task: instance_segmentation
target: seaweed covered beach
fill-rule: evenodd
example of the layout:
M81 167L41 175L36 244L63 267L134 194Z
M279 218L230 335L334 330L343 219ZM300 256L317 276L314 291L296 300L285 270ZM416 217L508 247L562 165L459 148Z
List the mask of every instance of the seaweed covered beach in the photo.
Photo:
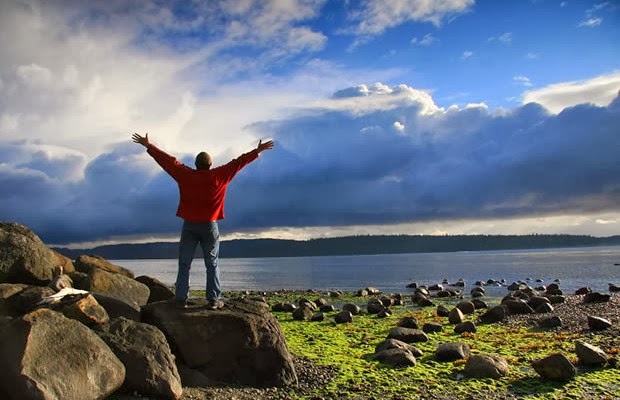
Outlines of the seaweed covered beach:
M324 313L323 321L297 321L289 311L274 311L284 332L289 349L293 355L299 381L297 387L279 388L255 388L213 384L207 388L184 388L183 400L222 399L230 400L261 399L354 399L358 400L385 399L584 399L620 399L620 368L618 360L620 349L620 295L612 293L608 302L584 303L584 295L567 295L563 303L554 304L552 312L510 315L501 322L481 324L479 318L485 308L464 316L466 321L475 322L476 331L457 334L448 319L437 314L437 305L453 308L460 299L432 299L436 306L422 307L413 304L409 295L403 297L403 304L390 307L392 314L382 318L366 312L354 316L352 322L338 324L333 317L343 305L349 303L357 304L364 311L370 297L360 297L353 293L333 293L313 291L280 291L276 292L230 292L227 297L250 297L264 299L270 306L284 302L297 303L303 299L314 300L322 298L335 307L336 311ZM392 367L372 359L375 348L404 317L412 317L421 323L435 323L443 328L441 332L430 333L428 341L414 344L422 353L413 367ZM441 362L434 355L439 344L459 341L469 345L472 354L496 354L504 358L509 364L508 374L498 379L465 377L464 371L465 360ZM554 353L560 353L566 356L577 369L573 379L559 381L540 378L531 363ZM606 366L592 367L581 365L575 353L575 343L579 339L603 350L610 357ZM587 316L595 316L611 321L611 327L601 330L590 329ZM538 320L556 315L562 321L561 326L540 329ZM500 304L500 298L484 299L490 306Z

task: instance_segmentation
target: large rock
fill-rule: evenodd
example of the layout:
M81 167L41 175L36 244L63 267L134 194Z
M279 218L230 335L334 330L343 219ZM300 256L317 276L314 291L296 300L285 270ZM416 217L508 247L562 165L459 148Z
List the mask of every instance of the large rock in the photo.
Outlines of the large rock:
M596 366L603 365L607 364L609 358L605 352L601 349L588 343L579 340L575 342L575 351L580 361L583 365Z
M464 321L464 316L461 310L460 309L455 307L450 312L448 316L448 320L450 324L458 324Z
M142 308L143 321L157 326L168 338L174 352L186 366L198 370L211 379L227 382L258 386L284 386L296 383L297 379L292 360L279 324L273 315L269 313L268 304L247 300L229 300L222 309L213 311L205 308L206 300L198 299L186 309L178 310L169 302L150 303Z
M470 348L468 344L460 342L452 342L450 343L444 343L439 345L436 350L435 355L437 361L453 361L468 358L470 353Z
M81 255L74 261L75 269L79 272L90 274L93 270L97 269L116 274L120 274L132 279L136 277L133 272L121 266L116 265L99 256L93 255Z
M469 377L480 378L489 378L498 379L506 375L509 370L509 366L506 360L502 357L498 355L486 354L476 354L469 357L465 365L464 374Z
M174 297L174 293L169 286L158 280L152 277L146 275L142 275L135 278L135 280L147 286L150 290L150 294L148 299L148 303L172 299Z
M570 380L575 376L576 372L575 368L567 357L559 353L555 353L544 358L533 362L532 366L537 373L543 378L554 380Z
M20 284L0 283L0 316L15 316L18 314L12 305L10 300L7 300L14 295L20 292L29 286L25 284Z
M95 333L79 322L66 318L61 314L48 309L39 309L20 318L15 318L0 330L0 359L3 367L0 376L0 393L4 392L12 400L34 399L93 400L106 398L117 390L122 384L125 377L125 367L110 349Z
M377 360L387 365L394 367L401 367L416 366L416 358L407 350L403 348L391 348L389 349L383 350L373 355L373 359Z
M0 282L20 283L24 283L36 285L46 285L53 277L53 271L59 264L59 259L55 253L45 245L37 235L25 226L16 223L0 222Z
M156 398L179 399L182 394L181 380L176 366L174 357L163 333L154 326L122 318L118 318L105 325L101 326L96 332L108 345L125 366L126 376L121 390L131 393L136 392L142 395L148 395Z
M73 301L70 301L58 307L60 312L67 317L78 321L89 327L93 327L108 323L110 319L107 312L97 301L91 294L87 294L81 296Z
M111 319L121 317L140 322L140 306L134 301L128 299L124 299L120 297L110 293L93 292L92 294L100 305L106 310Z
M149 287L135 280L120 274L111 273L98 268L93 268L86 278L78 284L76 282L76 288L93 292L98 292L109 293L116 296L136 302L140 306L147 304L150 293Z
M494 323L503 321L506 316L506 308L500 304L489 309L480 316L479 318L482 323Z
M403 342L408 343L427 342L429 339L425 332L421 331L421 330L402 327L395 327L390 330L388 334L388 338L399 340Z

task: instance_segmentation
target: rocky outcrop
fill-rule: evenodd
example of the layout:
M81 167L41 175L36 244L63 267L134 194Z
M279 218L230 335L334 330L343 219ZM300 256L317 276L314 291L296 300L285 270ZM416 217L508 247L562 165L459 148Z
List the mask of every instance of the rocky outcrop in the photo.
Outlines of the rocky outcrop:
M144 275L135 278L135 280L145 285L149 288L150 292L149 297L147 301L149 303L160 301L168 300L174 298L174 292L167 285L160 281L154 278Z
M135 277L133 272L121 266L116 265L99 256L93 255L82 255L77 257L74 264L76 271L89 274L96 269L115 274L119 274L131 279L134 279Z
M180 312L171 303L165 302L151 303L142 308L143 321L156 326L166 335L175 353L186 366L198 370L210 379L241 384L261 386L283 386L295 383L297 379L292 360L279 324L273 315L268 312L268 307L265 303L246 300L229 300L222 309L213 311L206 309L206 300L196 299L195 304Z
M108 293L126 299L133 301L140 306L147 304L150 292L147 286L122 274L108 272L98 268L94 268L88 273L87 277L78 284L76 283L76 288L92 292L99 292Z
M182 394L181 380L172 353L164 335L159 329L154 326L129 320L121 317L114 320L107 324L100 327L96 332L112 350L124 365L127 371L122 390L129 393L135 392L163 399L179 399Z
M6 282L13 283L23 283L37 285L45 285L53 278L54 270L59 264L60 258L50 249L44 244L36 234L26 227L17 223L0 222L0 283Z
M0 392L5 392L10 400L33 399L94 400L108 397L120 387L125 377L125 367L104 342L93 332L84 325L50 309L39 309L19 318L15 318L0 330L0 358L4 369L0 377Z

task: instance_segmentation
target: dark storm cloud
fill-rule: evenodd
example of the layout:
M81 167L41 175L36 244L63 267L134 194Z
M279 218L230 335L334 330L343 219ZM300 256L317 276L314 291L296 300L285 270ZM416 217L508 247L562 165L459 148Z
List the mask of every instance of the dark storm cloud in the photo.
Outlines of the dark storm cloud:
M537 104L528 104L510 111L492 113L483 107L427 111L418 102L406 102L395 107L354 113L351 109L317 108L293 118L256 124L253 128L270 133L278 145L243 170L229 187L224 227L227 231L279 226L335 226L475 218L511 217L618 210L620 190L620 99L605 107L578 105L553 115ZM0 220L18 221L31 227L48 243L66 243L106 239L114 236L176 234L180 225L176 218L177 188L172 179L158 169L143 149L128 141L95 158L83 168L83 159L73 153L49 152L25 142L0 146ZM339 91L336 101L351 99L357 91ZM185 161L193 155L176 154Z

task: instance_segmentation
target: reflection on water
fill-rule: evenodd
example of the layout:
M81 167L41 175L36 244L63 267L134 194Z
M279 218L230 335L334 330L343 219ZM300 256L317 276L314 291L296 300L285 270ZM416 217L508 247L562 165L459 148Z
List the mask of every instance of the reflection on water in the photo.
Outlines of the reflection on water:
M507 251L399 254L395 255L345 256L269 258L252 258L220 259L221 277L223 290L229 290L326 289L356 290L369 286L377 287L385 292L404 291L407 284L413 282L424 284L440 283L444 278L451 282L464 279L470 288L476 280L505 279L508 284L514 281L530 279L532 287L540 284L534 281L541 278L546 285L558 278L561 282L561 286L568 294L583 286L590 286L593 290L606 291L608 282L620 283L620 266L613 265L620 262L620 247L611 247ZM176 278L176 260L114 260L113 262L131 269L138 275L148 275L172 286ZM192 265L191 278L192 289L204 289L205 271L201 259L196 259ZM486 287L489 294L505 294L505 288Z

